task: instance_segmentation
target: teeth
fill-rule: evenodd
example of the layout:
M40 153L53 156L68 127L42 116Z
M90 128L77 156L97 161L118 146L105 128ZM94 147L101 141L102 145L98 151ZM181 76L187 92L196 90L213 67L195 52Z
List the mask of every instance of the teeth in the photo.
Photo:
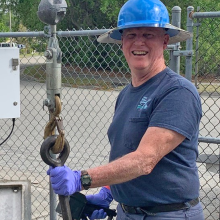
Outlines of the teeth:
M136 55L146 55L148 53L145 51L133 51L133 54Z

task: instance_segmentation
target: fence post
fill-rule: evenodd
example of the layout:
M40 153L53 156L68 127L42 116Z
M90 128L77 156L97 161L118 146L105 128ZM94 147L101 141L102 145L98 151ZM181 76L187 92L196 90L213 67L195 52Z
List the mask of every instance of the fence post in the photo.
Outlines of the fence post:
M179 51L180 45L180 43L179 42L174 45L173 49L170 50L170 59L169 66L172 70L178 74L180 73L180 56L176 56L174 55L174 51ZM172 19L171 24L175 26L180 27L181 21L181 8L178 6L176 6L172 8Z
M48 107L49 113L49 118L51 118L52 114L55 110L57 106L56 105L55 96L61 97L61 72L62 52L59 46L59 42L58 42L56 30L57 26L56 26L59 21L62 20L66 13L67 4L65 0L58 1L42 0L41 1L38 7L38 18L45 24L49 25L50 31L50 36L48 44L47 49L44 54L47 59L46 62L46 81L47 99L45 100L43 105ZM57 218L56 208L57 204L57 197L52 188L51 183L50 184L50 220L56 220ZM52 154L52 158L56 158L55 154Z
M185 77L190 81L192 80L192 54L187 56L186 57L185 73ZM192 34L193 32L193 20L190 16L190 14L194 11L194 7L193 6L189 6L188 8L187 6L187 31L191 32ZM189 39L186 42L186 51L192 51L193 49L193 37Z
M195 51L196 49L196 53L195 68L195 85L197 89L198 86L198 70L199 54L199 28L201 24L200 25L200 20L201 19L197 18L196 29L196 47ZM200 11L200 6L198 6L197 9L197 11Z

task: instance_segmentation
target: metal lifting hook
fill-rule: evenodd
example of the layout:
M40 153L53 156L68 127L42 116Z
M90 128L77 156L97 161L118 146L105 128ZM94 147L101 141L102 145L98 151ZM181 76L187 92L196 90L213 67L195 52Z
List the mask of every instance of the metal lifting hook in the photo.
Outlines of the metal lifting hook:
M40 153L41 157L44 162L50 166L55 167L59 166L63 166L67 159L69 155L70 151L70 147L68 141L65 139L63 151L59 154L58 158L52 158L51 154L51 150L55 144L56 140L58 136L59 135L52 135L48 137L47 137L44 141L41 146Z
M51 153L51 147L52 149L54 145L58 136L59 135L53 135L48 137L44 140L44 141L41 146L40 153L41 157L44 162L50 166L54 167L63 166L67 159L69 155L70 151L70 147L68 141L65 139L64 147L62 151L59 155L58 158L52 158ZM72 220L71 212L69 204L69 199L67 196L59 195L59 199L62 212L63 219L66 220Z

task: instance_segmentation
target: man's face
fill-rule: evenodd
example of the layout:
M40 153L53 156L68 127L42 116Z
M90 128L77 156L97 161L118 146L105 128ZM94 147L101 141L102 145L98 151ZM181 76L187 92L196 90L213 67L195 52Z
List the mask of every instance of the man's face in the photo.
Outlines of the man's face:
M167 46L169 39L169 37L162 28L148 27L144 27L142 28L136 28L124 29L122 36L122 50L129 66L132 72L140 70L145 70L149 71L164 63L163 53Z

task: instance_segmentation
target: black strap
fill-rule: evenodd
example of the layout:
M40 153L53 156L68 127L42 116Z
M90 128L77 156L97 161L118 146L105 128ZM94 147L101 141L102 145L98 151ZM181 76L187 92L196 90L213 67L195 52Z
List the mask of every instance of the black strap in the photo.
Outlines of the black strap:
M155 215L155 213L162 212L178 211L179 210L187 209L196 205L199 203L199 198L197 198L192 200L191 200L187 202L183 203L166 204L162 205L154 206L138 207L128 206L124 204L121 204L121 206L123 210L125 213L136 214L142 214Z

